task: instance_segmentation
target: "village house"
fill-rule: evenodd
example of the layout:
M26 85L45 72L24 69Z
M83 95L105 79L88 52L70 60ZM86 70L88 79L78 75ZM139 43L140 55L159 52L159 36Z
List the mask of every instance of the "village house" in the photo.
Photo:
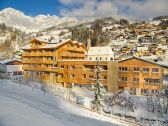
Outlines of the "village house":
M23 73L22 65L23 67L21 59L18 59L14 57L12 57L12 58L0 61L1 66L5 67L6 71L4 71L8 74L7 75L9 78L12 77L20 75L21 75L22 77Z
M118 72L119 80L119 89L122 89L130 91L132 94L141 95L147 95L147 93L153 94L157 94L163 87L163 74L164 68L167 68L167 66L161 65L155 62L153 62L139 58L135 57L133 57L119 61L119 74Z

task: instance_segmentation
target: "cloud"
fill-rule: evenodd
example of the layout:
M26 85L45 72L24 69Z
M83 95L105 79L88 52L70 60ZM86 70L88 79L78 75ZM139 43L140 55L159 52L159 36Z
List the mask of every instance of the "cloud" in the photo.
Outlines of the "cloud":
M79 4L84 2L84 0L60 0L60 4L61 3L65 5L74 4Z
M72 10L68 9L63 9L60 11L62 16L71 16L81 18L97 17L102 16L112 16L117 14L118 13L118 9L114 4L113 6L113 2L107 1L88 0L82 1L84 0L76 2L74 2L78 0L76 0L62 0L65 2L62 4L72 6L73 3L77 5L78 4L80 4L80 6L75 8L72 8ZM71 2L71 3L68 2L72 1ZM70 4L67 4L68 3Z
M162 15L168 15L168 0L138 0L140 1L136 0L119 0L121 1L116 1L116 6L117 4L119 8L123 8L127 7L127 11L126 9L124 14L124 12L121 12L121 14L131 16L143 18L145 18Z
M79 18L97 17L118 16L136 17L141 18L147 18L162 15L168 15L168 0L60 0L60 4L61 2L64 6L64 8L60 10L60 14L63 16L71 16Z

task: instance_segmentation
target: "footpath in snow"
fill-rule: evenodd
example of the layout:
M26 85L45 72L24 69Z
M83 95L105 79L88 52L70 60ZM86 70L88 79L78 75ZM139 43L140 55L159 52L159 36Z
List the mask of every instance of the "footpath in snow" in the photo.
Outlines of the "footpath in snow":
M128 125L127 123L121 122L115 119L98 114L82 108L72 104L64 100L47 93L45 94L40 90L36 89L32 90L30 87L22 85L17 85L7 80L0 80L0 126L109 126Z

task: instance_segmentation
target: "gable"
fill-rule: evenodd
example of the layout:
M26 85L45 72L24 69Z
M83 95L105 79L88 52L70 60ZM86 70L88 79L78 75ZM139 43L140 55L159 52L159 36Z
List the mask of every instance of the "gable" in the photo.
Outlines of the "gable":
M5 63L5 65L22 65L22 62L20 61L14 60L16 61L13 61Z
M152 66L163 67L167 68L168 67L154 62L143 59L141 59L136 57L132 57L124 60L119 61L119 64L123 64L127 65L131 66L129 65L135 65L133 66L137 65L140 66L138 65L150 66L148 65Z

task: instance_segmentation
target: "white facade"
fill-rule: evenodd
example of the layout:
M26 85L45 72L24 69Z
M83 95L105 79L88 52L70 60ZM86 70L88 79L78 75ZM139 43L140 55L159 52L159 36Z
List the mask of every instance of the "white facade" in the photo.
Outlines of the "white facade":
M20 62L21 60L14 58L10 58L12 59L8 59L1 61L0 60L0 64L4 66L6 70L6 72L9 76L18 75L22 75L23 73L23 71L22 66L24 65L20 64L14 64L11 62L18 61Z
M96 60L105 61L110 61L114 60L114 53L111 48L112 47L90 47L90 48L87 53L86 56L86 60L94 60L92 61Z
M23 65L6 65L7 69L7 73L10 75L19 75L20 74L21 75L23 71L22 66Z
M145 51L149 51L148 47L144 46L141 46L137 47L137 49L138 52Z

